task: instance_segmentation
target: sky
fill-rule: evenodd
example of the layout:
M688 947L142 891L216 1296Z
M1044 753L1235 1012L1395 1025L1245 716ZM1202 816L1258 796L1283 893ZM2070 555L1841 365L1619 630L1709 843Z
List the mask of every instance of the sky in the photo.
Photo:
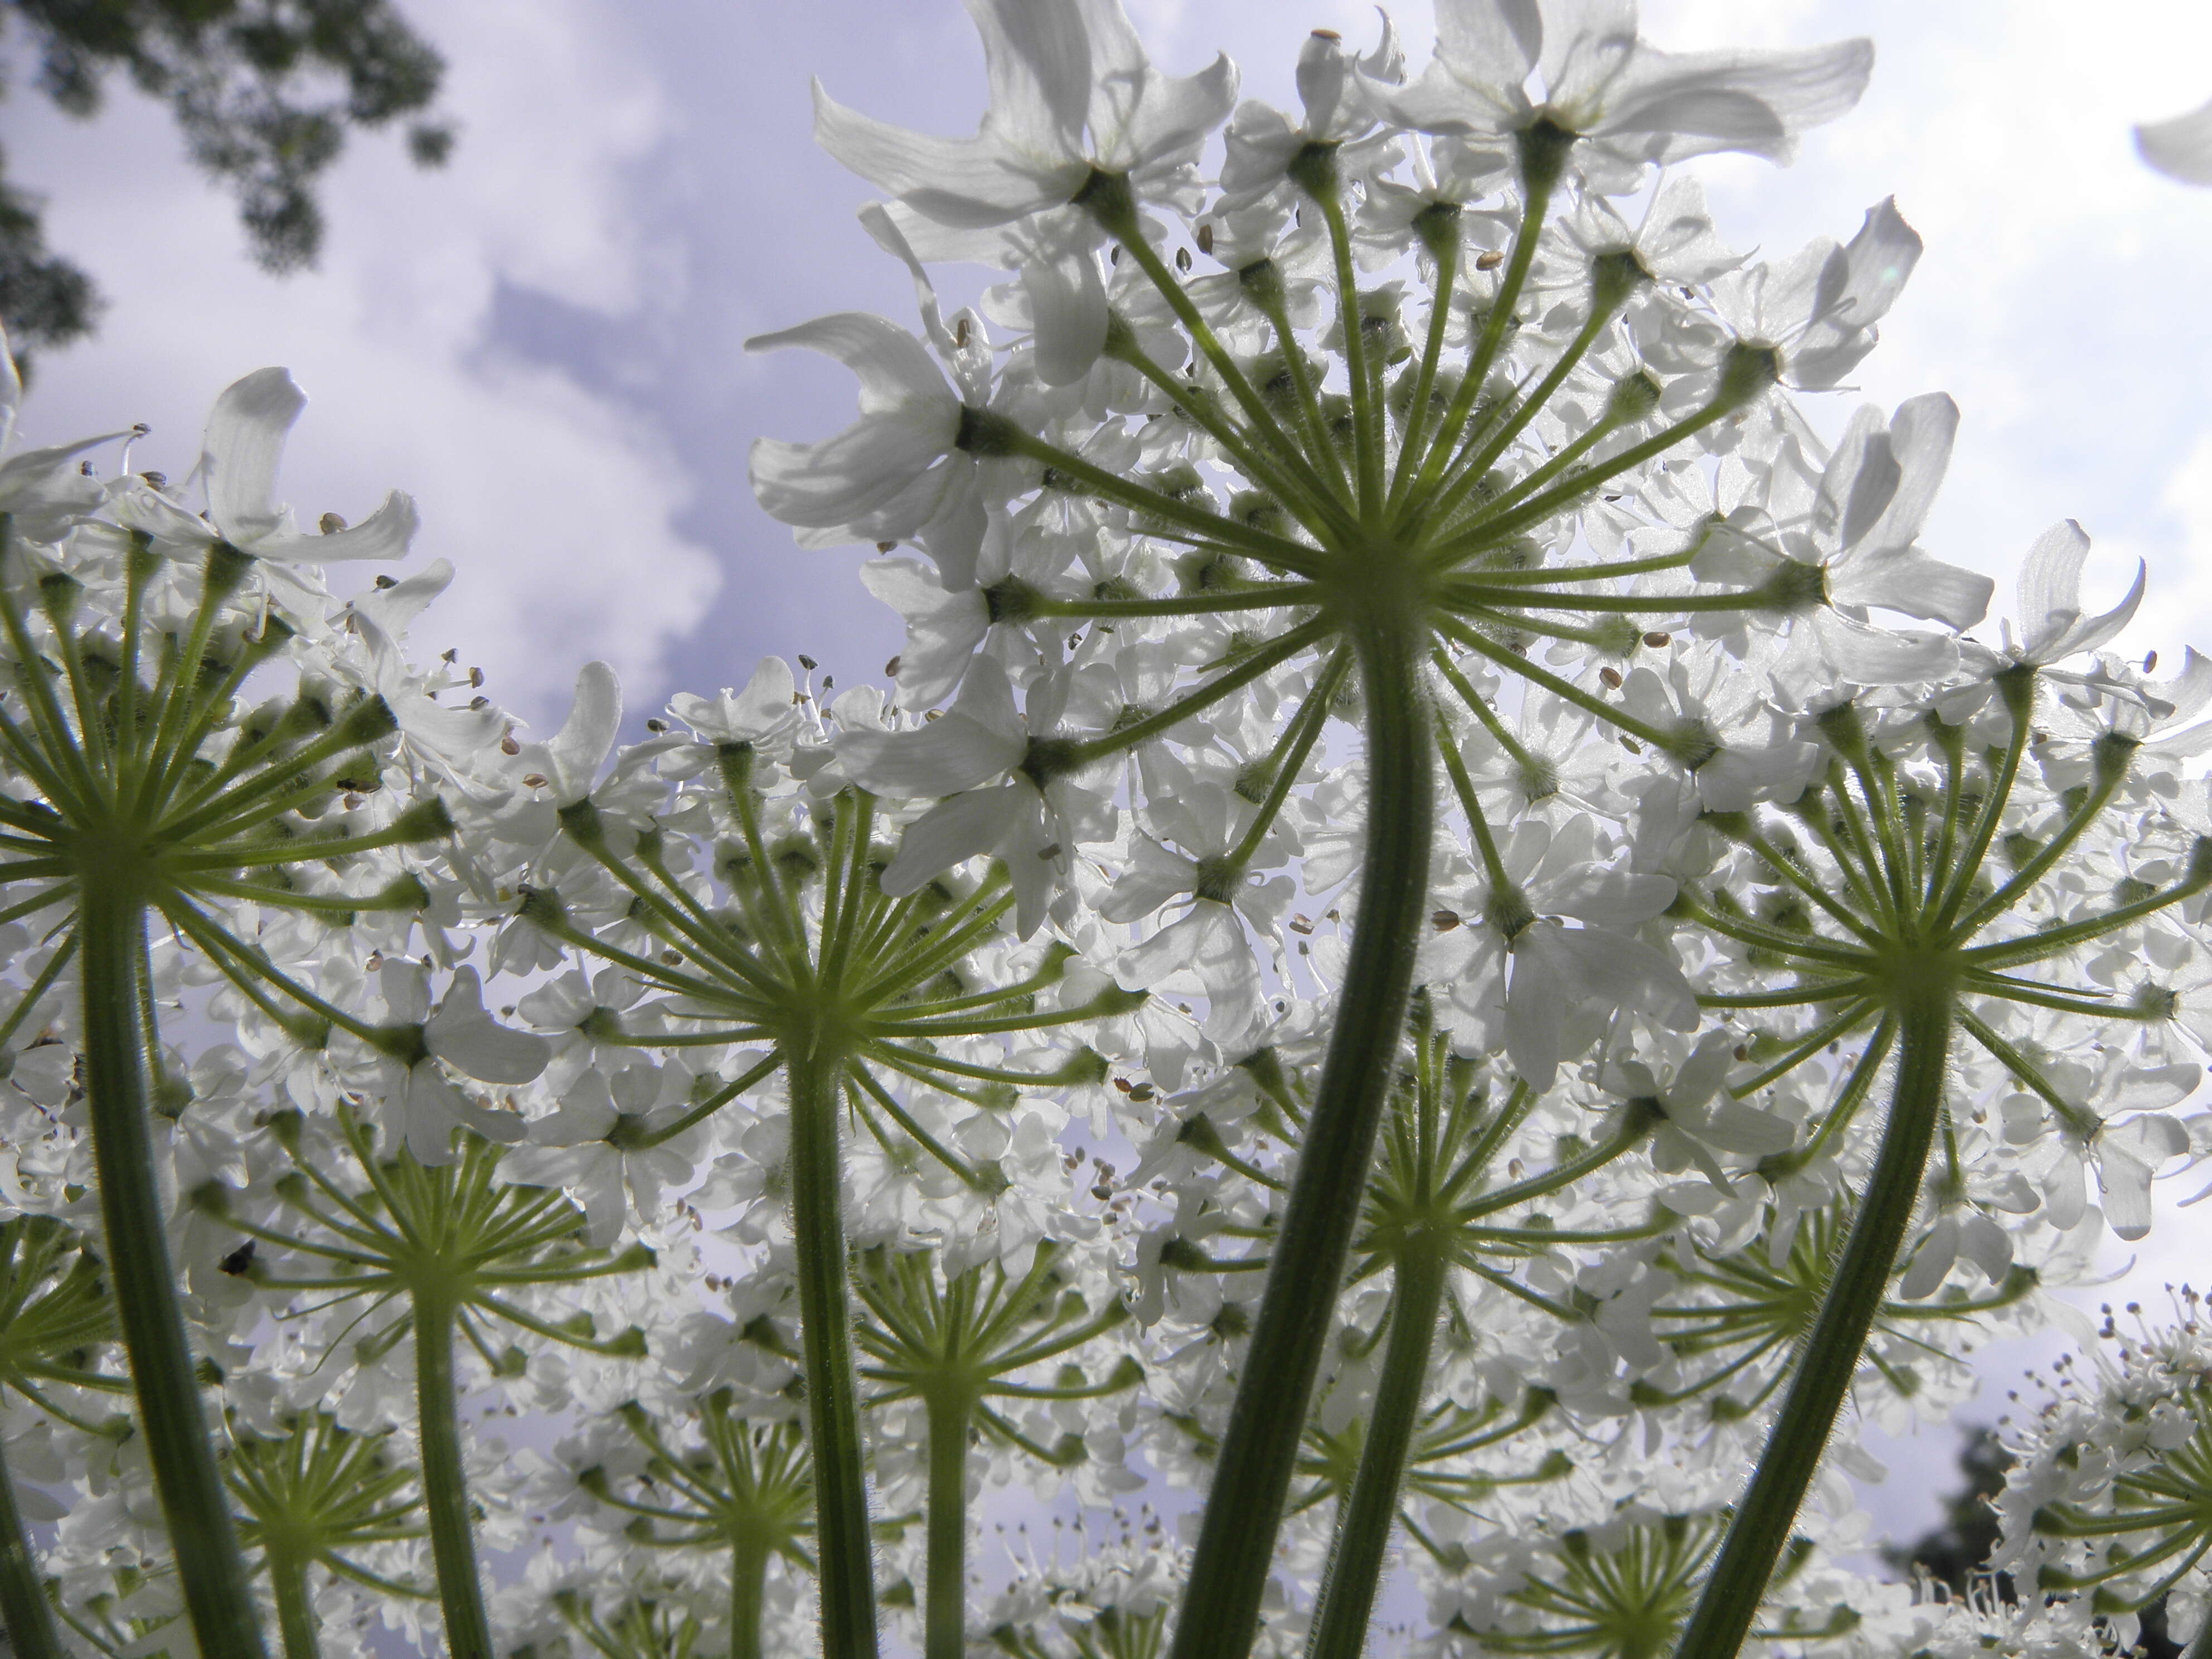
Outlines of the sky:
M310 396L279 489L303 514L364 515L391 486L413 492L424 515L416 559L450 558L459 574L415 638L487 669L490 694L533 723L558 723L576 666L596 656L617 668L635 721L678 690L742 684L761 654L807 653L844 681L874 676L900 643L896 622L858 586L859 551L802 552L751 501L744 457L757 435L814 439L852 418L850 379L811 353L747 356L745 337L839 308L873 309L910 324L912 287L854 219L870 191L811 145L808 78L878 118L946 134L970 131L983 104L981 54L957 0L419 0L403 8L450 60L447 106L461 133L449 168L417 173L392 137L357 137L325 189L330 237L318 270L278 281L252 269L228 201L190 167L165 113L120 88L96 123L68 120L21 89L5 106L13 179L49 195L49 241L94 273L110 303L94 341L46 356L21 429L32 443L148 422L134 465L188 471L207 405L230 380L267 363L288 364ZM1818 422L1836 431L1856 404L1948 390L1965 412L1950 477L1923 540L1932 554L1997 576L2002 610L2017 557L2046 525L2073 516L2096 538L2091 592L2117 597L2144 559L2150 596L2124 646L2168 656L2212 635L2212 402L2202 298L2212 265L2212 197L2150 174L2132 155L2130 125L2193 109L2212 93L2212 9L2199 0L1646 0L1644 34L1664 47L1805 45L1863 32L1878 48L1872 88L1855 114L1808 136L1792 168L1728 157L1699 165L1720 228L1735 245L1780 257L1814 234L1849 238L1867 207L1893 194L1928 251L1851 390L1820 399ZM1314 26L1371 40L1376 14L1352 0L1129 0L1158 64L1186 73L1224 48L1243 66L1245 92L1286 103L1298 41ZM2168 1214L2121 1290L2188 1273L2203 1224ZM1434 33L1427 4L1393 10L1418 66Z

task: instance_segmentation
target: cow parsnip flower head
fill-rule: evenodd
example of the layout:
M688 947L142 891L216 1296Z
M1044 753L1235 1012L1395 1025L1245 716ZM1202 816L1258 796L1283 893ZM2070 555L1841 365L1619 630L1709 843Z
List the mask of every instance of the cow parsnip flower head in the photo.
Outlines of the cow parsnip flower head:
M1137 150L1022 137L1081 122L1099 40L1127 39L1117 7L1048 6L1021 28L981 11L995 99L982 138L957 146L824 115L824 142L896 198L870 222L922 283L930 347L873 318L840 317L754 343L828 349L862 376L861 423L814 447L762 441L753 474L764 506L821 539L919 540L937 564L935 595L908 562L871 580L908 615L902 698L932 699L967 681L952 711L929 732L848 739L854 778L894 797L970 792L930 842L943 859L988 851L1033 878L1032 854L1063 870L1070 823L1057 796L1121 754L1254 696L1291 699L1273 763L1304 758L1314 723L1387 654L1408 695L1438 659L1467 655L1557 693L1694 769L1711 763L1730 735L1694 720L1643 723L1577 683L1689 616L1844 613L1835 629L1897 593L1810 572L1790 559L1713 590L1689 583L1706 538L1638 514L1641 483L1668 460L1738 443L1740 422L1798 362L1797 334L1817 325L1863 353L1917 244L1892 214L1847 252L1829 247L1735 330L1662 246L1611 217L1600 199L1600 80L1658 158L1711 147L1772 149L1785 133L1848 106L1863 75L1863 52L1674 63L1634 41L1632 18L1547 13L1548 45L1528 46L1562 103L1520 106L1497 130L1512 162L1481 179L1449 184L1458 139L1431 141L1389 100L1390 43L1356 64L1333 40L1310 41L1300 70L1306 118L1285 122L1272 173L1232 143L1236 176L1209 197L1180 161L1167 191ZM985 308L1017 331L1011 353L992 348L980 317L942 324L915 257L991 257L1020 278ZM1045 305L1040 243L998 228L1040 217L1079 225L1080 303ZM999 203L978 156L1060 155ZM1095 85L1143 110L1162 82L1119 67ZM1218 854L1212 884L1233 891L1250 849ZM1447 31L1444 57L1480 31L1473 6ZM1539 641L1583 672L1565 678L1529 658ZM1180 125L1158 141L1185 158L1195 142ZM1582 556L1581 530L1620 556ZM1194 122L1210 108L1193 93L1175 106ZM1969 597L1944 609L1950 622L1978 618ZM1911 672L1894 653L1860 674Z
M2185 1288L2172 1297L2172 1322L2155 1322L2132 1303L2127 1310L2133 1329L2122 1329L2108 1307L2100 1346L2080 1364L2061 1370L2033 1414L2012 1422L2008 1442L2016 1460L1996 1502L2004 1529L1995 1564L2109 1625L2120 1642L2135 1640L2137 1616L2163 1599L2171 1639L2191 1644L2205 1626L2212 1577L2204 1563L2212 1539L2205 1516L2212 1483L2212 1395L2206 1381L2211 1364L2200 1296Z

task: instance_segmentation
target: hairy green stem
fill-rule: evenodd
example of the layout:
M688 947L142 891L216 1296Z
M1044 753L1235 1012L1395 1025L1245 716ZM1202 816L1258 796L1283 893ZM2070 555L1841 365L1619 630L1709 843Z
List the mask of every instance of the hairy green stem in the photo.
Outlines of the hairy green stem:
M1435 801L1432 716L1419 667L1426 638L1404 618L1382 616L1389 594L1352 629L1367 711L1369 798L1359 907L1335 1024L1307 1123L1262 1298L1220 1449L1171 1652L1173 1659L1244 1659L1255 1637L1278 1527L1297 1460L1313 1383L1335 1321L1336 1297L1359 1214L1376 1133L1397 1060L1427 890Z
M308 1579L309 1565L306 1559L289 1553L269 1552L268 1563L285 1659L319 1659L319 1645Z
M422 1488L449 1659L492 1659L493 1650L476 1555L459 1434L453 1348L456 1319L453 1306L418 1294L414 1302L418 1424Z
M258 1659L264 1650L258 1620L198 1395L198 1386L171 1267L150 1129L144 1004L139 982L143 951L144 910L131 884L111 872L94 872L80 883L79 936L82 965L86 1083L102 1216L118 1322L130 1363L139 1414L188 1612L201 1652L210 1659Z
M966 1478L973 1401L964 1390L945 1390L928 1400L928 1469L924 1659L964 1659L966 1650L964 1626L965 1549L968 1530Z
M1419 1420L1430 1356L1445 1283L1447 1262L1432 1238L1419 1234L1408 1239L1397 1258L1389 1338L1353 1485L1340 1512L1335 1536L1308 1650L1309 1659L1361 1659L1413 1439Z
M800 1310L805 1384L817 1508L820 1610L824 1659L872 1659L878 1650L872 1561L848 1304L849 1265L842 1217L838 1117L844 1056L837 1051L787 1043L793 1219Z
M747 1537L733 1546L731 1562L730 1659L763 1659L762 1627L765 1608L765 1579L771 1550L764 1540Z
M1799 1354L1789 1390L1675 1652L1676 1659L1735 1659L1748 1632L1836 1421L1908 1230L1945 1097L1946 1073L1954 1018L1950 988L1940 984L1920 988L1896 1010L1902 1036L1890 1108L1877 1159L1817 1316Z
M12 1476L0 1453L0 1619L3 1619L10 1648L16 1659L60 1659L63 1652L52 1610L15 1495Z

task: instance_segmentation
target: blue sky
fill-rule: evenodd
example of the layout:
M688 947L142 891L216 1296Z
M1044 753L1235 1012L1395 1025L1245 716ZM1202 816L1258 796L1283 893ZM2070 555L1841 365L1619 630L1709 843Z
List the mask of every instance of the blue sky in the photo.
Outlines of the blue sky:
M366 512L390 485L414 491L426 517L418 557L450 557L461 574L416 637L488 668L492 694L533 721L558 720L576 665L600 656L621 671L635 719L678 690L741 684L760 654L808 653L845 682L878 673L899 633L854 580L859 552L803 553L750 501L743 459L754 436L816 437L850 418L850 380L807 353L747 358L745 336L851 307L911 320L911 288L854 222L867 191L811 144L808 76L876 116L942 133L971 131L982 101L980 53L956 0L416 0L416 21L447 52L460 143L448 171L416 174L387 139L357 140L326 191L332 232L319 271L276 283L246 264L230 207L187 166L165 116L125 92L96 125L73 124L21 92L8 104L9 163L20 182L51 192L50 238L96 273L112 305L95 342L47 358L23 423L32 442L149 422L138 465L187 469L207 403L228 380L268 362L289 363L311 397L281 492L307 514ZM2116 598L2140 556L2151 563L2151 597L2126 645L2168 655L2212 634L2212 396L2204 377L2212 197L2155 178L2132 158L2130 125L2196 107L2212 90L2212 9L2197 0L2125 0L2095 10L2053 0L1650 0L1645 33L1662 46L1802 44L1866 32L1879 48L1873 88L1856 114L1811 136L1792 169L1725 157L1701 169L1725 235L1778 255L1816 233L1848 237L1867 206L1893 192L1929 250L1852 392L1823 399L1822 424L1838 429L1855 403L1950 390L1966 416L1950 480L1924 538L1931 552L2000 577L2046 524L2072 515L2098 539L2093 577ZM1130 0L1164 66L1188 71L1224 47L1244 66L1246 92L1284 100L1302 31L1320 25L1370 40L1374 13L1351 0ZM2193 1227L2170 1224L2155 1235L2130 1287L2188 1271ZM1418 63L1432 33L1425 3L1395 10Z

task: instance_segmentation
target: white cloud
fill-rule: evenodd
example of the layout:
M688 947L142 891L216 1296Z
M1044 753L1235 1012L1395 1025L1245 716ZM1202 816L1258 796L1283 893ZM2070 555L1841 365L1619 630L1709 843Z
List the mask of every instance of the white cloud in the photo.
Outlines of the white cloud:
M2212 573L2212 429L2201 430L2191 450L2170 477L2162 496L2162 502L2180 523L2184 532L2184 562Z
M207 404L230 379L270 362L288 364L313 398L289 453L282 492L311 517L329 507L358 517L390 486L414 492L424 513L418 555L451 557L461 574L424 624L424 646L455 644L490 674L492 693L524 713L558 714L578 660L602 656L630 678L654 678L671 641L694 623L720 581L711 556L671 527L691 487L638 421L558 371L497 348L488 332L501 285L539 289L570 305L616 314L646 303L661 268L629 214L629 176L667 140L672 121L647 67L612 15L579 0L480 0L423 18L453 65L447 106L461 118L461 141L447 171L417 173L386 135L358 136L324 194L331 229L319 270L280 281L247 264L230 207L186 165L164 113L126 94L94 125L75 125L24 99L10 150L27 184L50 191L49 240L91 270L112 301L97 339L54 358L26 410L27 437L44 440L144 420L155 427L139 464L187 471Z

